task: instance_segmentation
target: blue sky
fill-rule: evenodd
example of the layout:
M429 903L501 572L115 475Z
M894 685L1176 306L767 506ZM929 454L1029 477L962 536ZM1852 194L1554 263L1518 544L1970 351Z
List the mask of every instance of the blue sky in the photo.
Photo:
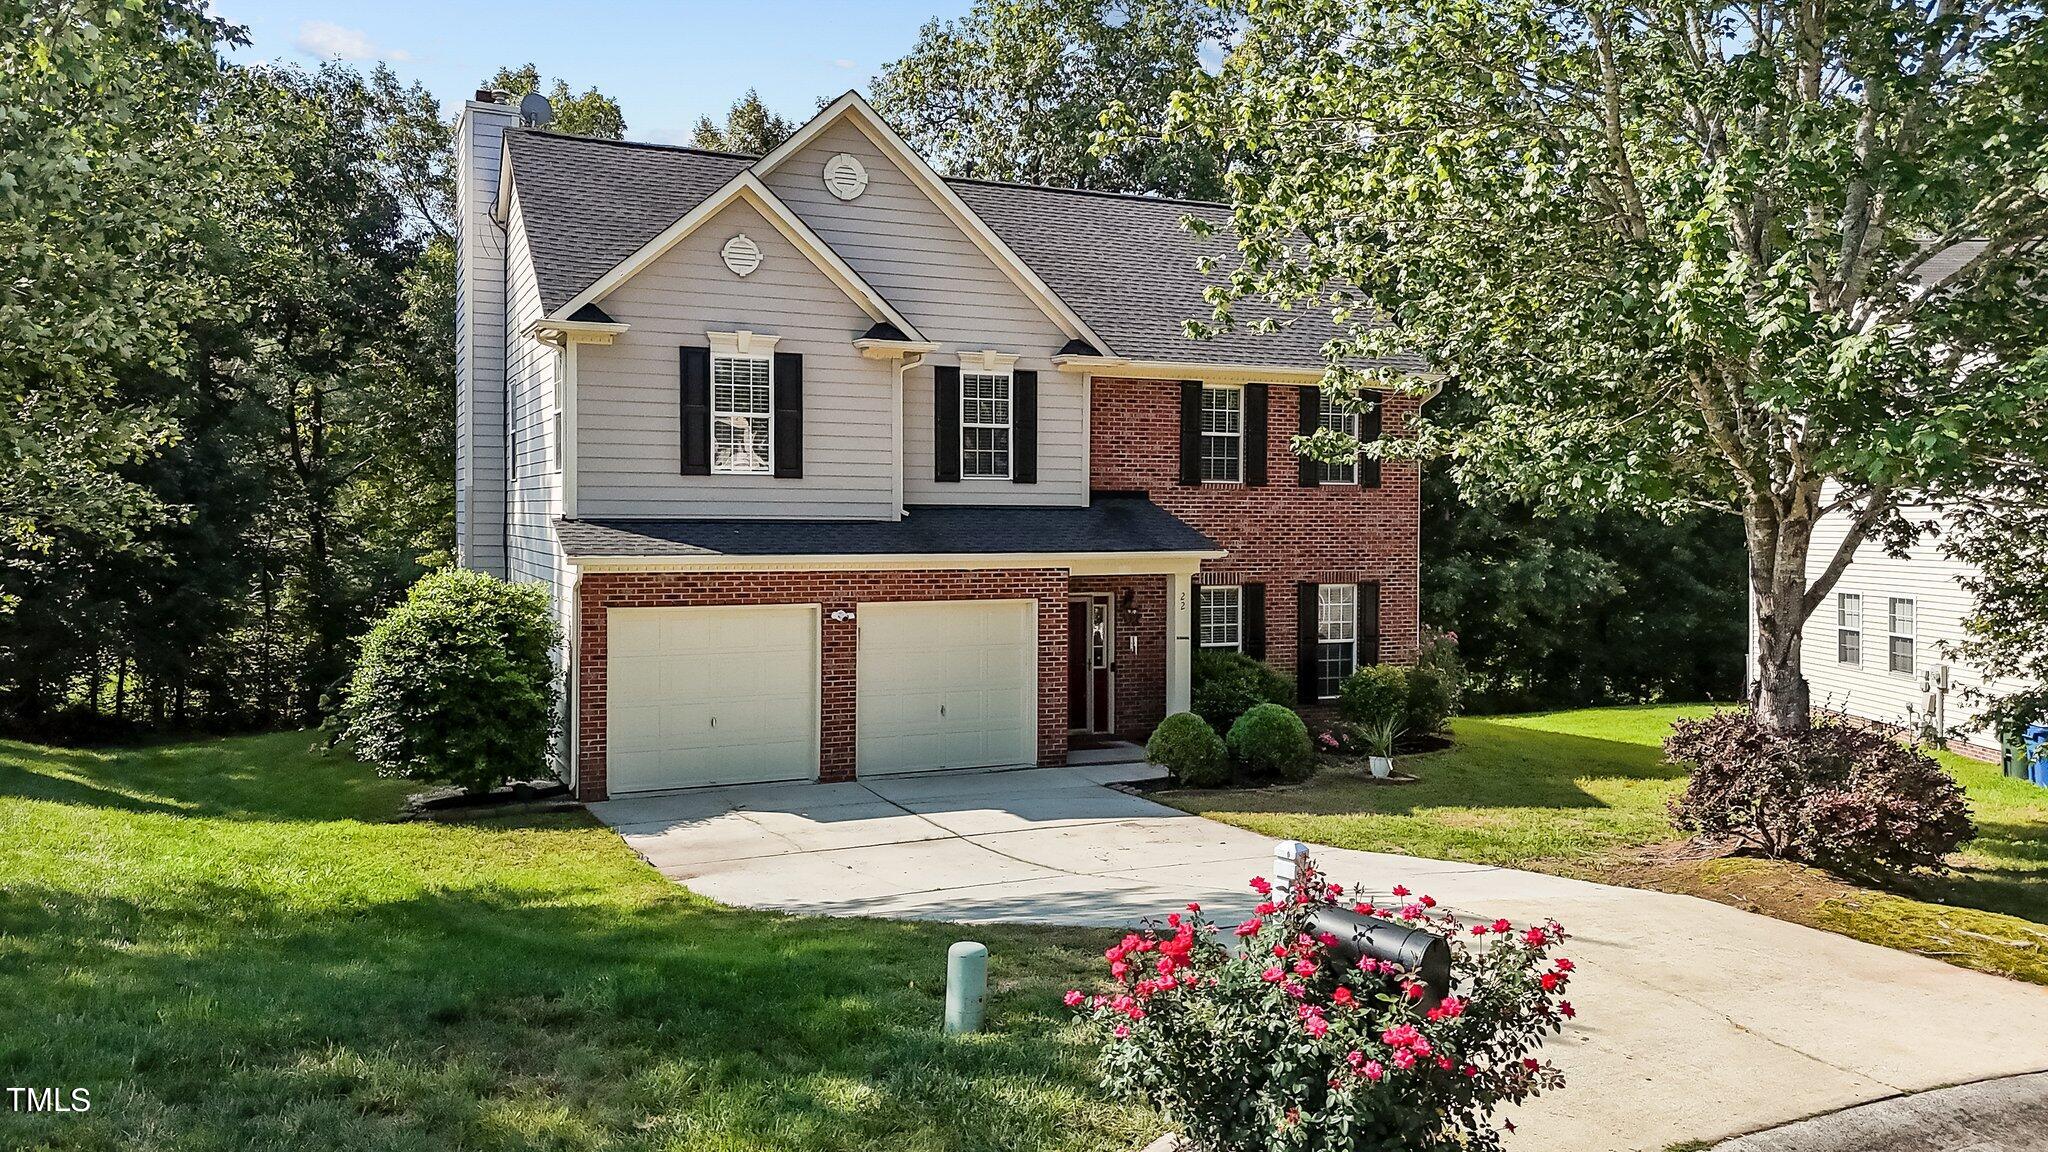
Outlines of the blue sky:
M365 67L383 60L405 79L423 81L450 109L503 64L536 63L544 77L560 76L578 90L594 85L620 102L633 140L681 142L702 113L718 117L747 87L756 87L771 108L797 121L807 119L819 100L866 84L882 64L907 52L926 19L959 15L971 0L728 0L724 2L580 2L389 0L213 0L219 16L247 27L252 44L235 57L245 62L276 60L307 64L333 58Z

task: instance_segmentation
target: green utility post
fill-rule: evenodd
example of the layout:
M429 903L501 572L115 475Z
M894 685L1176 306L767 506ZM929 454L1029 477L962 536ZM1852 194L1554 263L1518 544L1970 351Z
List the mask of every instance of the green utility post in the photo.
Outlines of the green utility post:
M948 953L944 1029L947 1034L960 1034L980 1031L983 1022L988 960L988 950L984 944L963 940L950 946Z

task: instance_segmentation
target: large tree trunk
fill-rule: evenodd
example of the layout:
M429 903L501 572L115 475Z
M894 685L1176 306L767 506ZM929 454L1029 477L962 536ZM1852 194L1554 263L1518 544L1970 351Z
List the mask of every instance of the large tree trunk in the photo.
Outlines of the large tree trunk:
M1802 731L1810 727L1810 702L1801 664L1801 648L1809 601L1807 570L1813 524L1810 506L1797 509L1792 516L1780 516L1776 508L1768 505L1746 509L1745 522L1750 548L1750 566L1754 618L1756 681L1752 689L1752 703L1759 722L1768 729L1781 732Z

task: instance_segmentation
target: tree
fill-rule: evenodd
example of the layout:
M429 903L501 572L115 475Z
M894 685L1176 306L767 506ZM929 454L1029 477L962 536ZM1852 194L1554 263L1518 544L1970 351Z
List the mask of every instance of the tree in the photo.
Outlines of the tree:
M618 103L592 87L577 95L564 80L556 78L547 92L554 113L549 129L562 133L615 140L623 139L627 125ZM509 94L515 102L528 93L542 91L542 79L535 65L528 63L516 68L502 66L484 87Z
M1113 191L1150 192L1179 197L1212 198L1220 193L1214 151L1199 139L1129 135L1097 145L1103 112L1115 105L1148 126L1163 123L1172 94L1202 74L1202 54L1222 43L1230 24L1225 9L1202 0L978 0L968 16L925 24L911 53L885 66L871 89L876 108L917 149L950 175Z
M2014 475L2010 483L1979 494L1956 509L1945 546L1950 555L1971 565L1975 571L1962 581L1974 600L1973 612L1964 620L1964 638L1951 654L1982 668L2002 684L1977 702L1987 705L1985 719L1996 731L2007 732L2031 724L2048 722L2048 504L2039 495L2040 474Z
M1246 296L1332 310L1348 335L1331 346L1330 393L1349 404L1364 385L1419 388L1413 373L1356 367L1360 358L1413 352L1486 405L1470 428L1425 424L1415 450L1445 453L1462 489L1511 495L1543 507L1738 511L1751 558L1759 716L1773 731L1804 729L1810 713L1798 657L1803 626L1864 540L1898 541L1904 503L1981 486L1994 462L2040 458L2048 379L2043 301L2020 287L2043 273L2040 244L2048 234L2048 34L2033 11L1990 0L1916 4L1539 3L1534 0L1277 0L1253 8L1224 66L1178 99L1166 136L1225 149L1241 259L1214 295L1218 326ZM1847 540L1808 574L1813 526L1824 514L1846 517Z
M767 108L754 88L750 88L729 108L722 128L708 116L700 116L693 133L693 145L699 148L756 156L765 155L790 137L798 127Z

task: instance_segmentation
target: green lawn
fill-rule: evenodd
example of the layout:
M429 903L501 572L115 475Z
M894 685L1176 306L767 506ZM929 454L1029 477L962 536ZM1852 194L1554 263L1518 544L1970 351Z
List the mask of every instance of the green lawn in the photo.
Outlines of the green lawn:
M1674 719L1710 712L1708 706L1655 706L1457 720L1452 749L1400 759L1420 783L1392 786L1368 783L1354 765L1333 766L1304 785L1259 790L1159 793L1164 803L1271 835L1357 849L1500 864L1701 895L1888 945L1908 948L1961 964L2048 985L2048 791L2002 777L1997 767L1943 753L1940 758L1965 787L1981 835L1956 856L1951 875L1917 880L1896 893L1858 887L1811 869L1748 859L1696 860L1658 848L1676 840L1665 806L1683 787L1683 774L1662 762L1658 747Z
M1157 1131L1143 1113L1098 1102L1086 1050L1057 1000L1104 944L1103 933L974 928L993 950L989 1034L955 1041L939 1034L945 945L967 932L942 926L790 918L733 910L693 897L646 867L611 834L580 814L444 823L389 823L405 790L346 759L309 753L310 736L289 733L105 753L0 744L0 1084L90 1089L90 1113L49 1118L0 1111L0 1146L96 1149L872 1149L1098 1149L1135 1147Z

